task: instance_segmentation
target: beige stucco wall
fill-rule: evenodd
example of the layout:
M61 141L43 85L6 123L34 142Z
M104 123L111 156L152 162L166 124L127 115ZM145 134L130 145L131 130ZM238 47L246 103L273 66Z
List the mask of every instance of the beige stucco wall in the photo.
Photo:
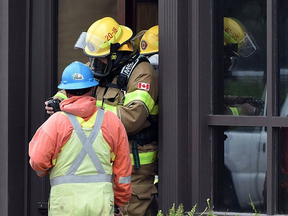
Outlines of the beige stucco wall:
M116 19L117 17L117 1L113 0L73 0L73 2L70 0L59 0L58 29L58 81L60 80L62 72L67 65L76 60L86 63L88 58L84 55L82 50L75 50L74 45L78 38L81 32L86 31L92 23L101 18L106 16L110 16Z

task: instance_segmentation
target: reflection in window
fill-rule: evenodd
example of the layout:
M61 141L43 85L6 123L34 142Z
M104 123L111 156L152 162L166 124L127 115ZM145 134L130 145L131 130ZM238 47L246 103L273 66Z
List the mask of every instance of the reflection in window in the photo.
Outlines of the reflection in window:
M215 149L215 158L217 165L215 172L215 176L216 180L214 188L215 206L216 210L226 211L249 212L254 212L250 202L252 201L258 212L261 211L262 213L266 211L264 201L265 193L263 196L265 178L267 163L266 157L267 155L266 147L267 135L266 127L217 127L216 129L218 137Z
M265 115L265 103L266 67L266 2L260 0L256 1L246 0L242 1L230 0L225 0L223 6L224 50L223 49L224 54L223 63L218 63L223 66L223 74L218 73L217 75L223 78L223 90L217 97L224 97L224 111L220 114L240 116L241 115ZM217 83L215 88L219 88L219 83Z
M279 59L279 68L280 66L279 74L280 72L279 79L279 103L280 111L279 115L282 116L287 116L288 114L288 108L287 110L288 104L288 52L288 44L287 40L288 28L288 13L287 15L288 6L287 1L283 0L282 0L280 1L279 2L279 19L278 23L279 27Z

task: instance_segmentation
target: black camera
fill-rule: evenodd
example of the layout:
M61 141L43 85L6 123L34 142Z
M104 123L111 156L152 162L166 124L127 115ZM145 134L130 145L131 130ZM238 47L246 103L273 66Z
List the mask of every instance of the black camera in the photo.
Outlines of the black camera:
M114 212L115 214L119 214L120 211L118 206L116 205L114 205Z
M59 103L60 105L60 101L58 99L51 98L47 99L48 101L48 106L53 108L53 110L54 112L61 111L60 107Z

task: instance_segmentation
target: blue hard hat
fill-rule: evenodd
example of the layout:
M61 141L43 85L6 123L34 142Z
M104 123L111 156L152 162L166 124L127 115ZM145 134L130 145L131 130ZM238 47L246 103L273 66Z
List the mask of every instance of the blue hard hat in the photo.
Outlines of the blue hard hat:
M80 62L74 61L76 62L73 62L65 68L62 74L62 80L58 87L60 89L68 90L81 89L92 87L98 85L98 82L94 79L93 74L90 68L86 65Z

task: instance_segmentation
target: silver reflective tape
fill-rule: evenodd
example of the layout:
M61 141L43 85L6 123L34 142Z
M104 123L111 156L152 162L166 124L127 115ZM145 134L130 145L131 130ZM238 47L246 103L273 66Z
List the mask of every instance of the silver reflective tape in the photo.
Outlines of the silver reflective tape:
M110 175L102 174L98 174L96 175L83 175L79 176L75 175L71 176L61 176L54 178L50 180L51 187L62 184L71 183L83 183L108 182L112 182L112 176Z
M128 177L120 177L119 179L119 183L122 184L126 184L131 183L131 176L126 176Z

